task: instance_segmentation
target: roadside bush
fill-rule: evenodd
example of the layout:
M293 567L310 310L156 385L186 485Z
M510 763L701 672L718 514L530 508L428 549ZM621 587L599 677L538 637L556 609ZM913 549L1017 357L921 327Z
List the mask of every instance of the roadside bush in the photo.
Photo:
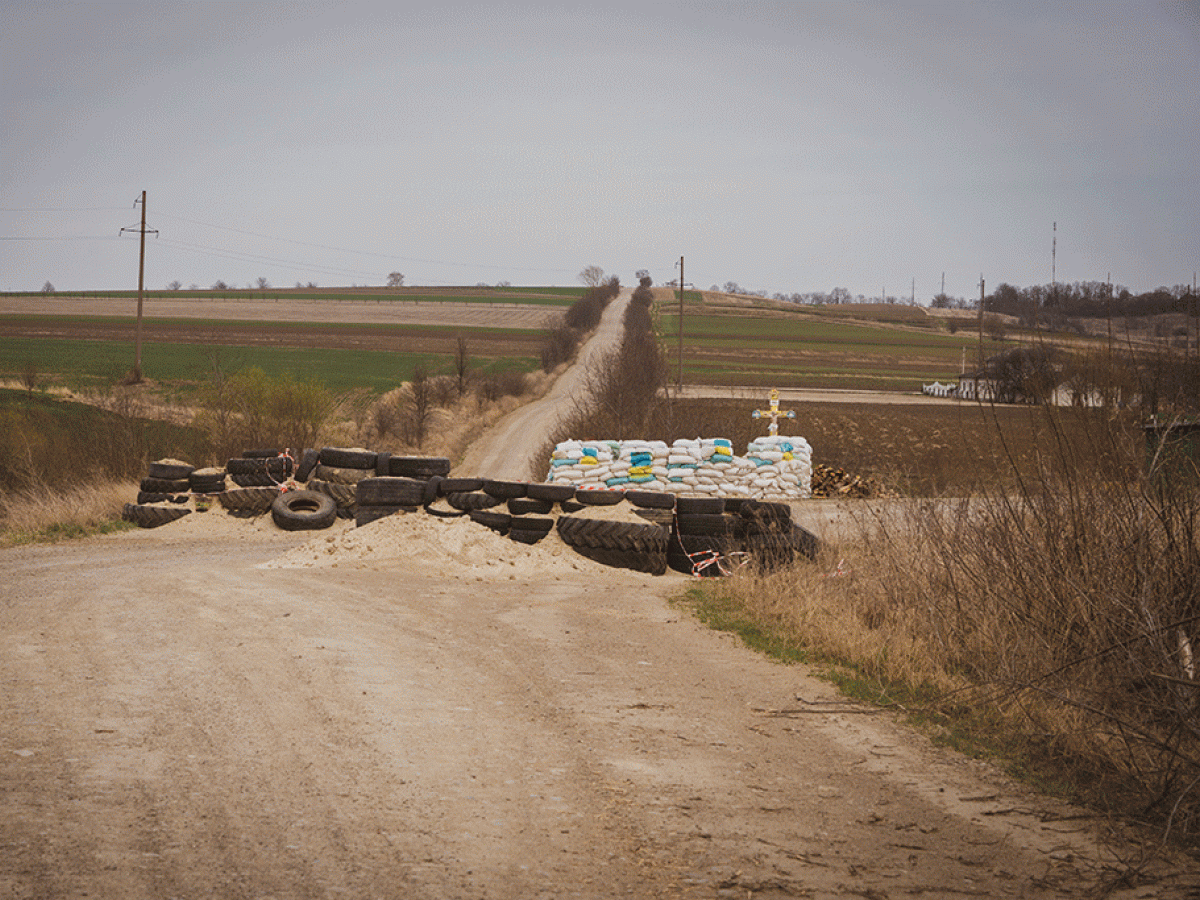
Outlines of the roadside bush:
M227 376L219 375L199 393L199 410L193 423L208 434L217 459L239 456L248 447L271 447L299 449L319 445L319 434L330 419L336 406L335 398L324 386L315 381L298 382L287 375L273 377L253 366Z
M588 289L563 315L550 330L543 344L541 359L543 371L550 372L559 365L571 360L584 336L598 326L605 308L619 294L620 286L618 276L613 276L602 284Z

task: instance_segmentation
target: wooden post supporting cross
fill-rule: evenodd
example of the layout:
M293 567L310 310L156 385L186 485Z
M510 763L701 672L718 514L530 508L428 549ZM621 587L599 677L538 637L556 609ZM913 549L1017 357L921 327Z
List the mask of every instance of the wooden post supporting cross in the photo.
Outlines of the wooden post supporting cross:
M774 437L778 432L778 418L795 419L795 412L791 410L781 411L779 407L779 392L776 388L770 391L770 408L765 410L754 409L751 414L754 419L765 418L770 418L769 434Z

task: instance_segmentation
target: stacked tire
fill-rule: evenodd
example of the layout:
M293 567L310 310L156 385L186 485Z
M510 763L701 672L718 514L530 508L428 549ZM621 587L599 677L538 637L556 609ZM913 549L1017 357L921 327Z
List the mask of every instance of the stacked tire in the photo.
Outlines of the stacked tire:
M559 516L557 523L559 537L581 555L605 565L658 575L664 574L668 568L667 555L671 534L669 525L651 520L636 522L591 517L587 515L587 508L613 506L626 501L639 508L635 512L649 510L660 511L669 516L675 503L675 496L666 493L633 491L579 490L574 499L580 514Z
M415 512L422 508L429 509L442 493L441 486L450 470L449 458L395 456L386 452L356 457L341 451L330 454L322 450L321 465L338 465L342 471L351 470L365 471L368 461L371 470L355 482L356 508L354 515L356 526L362 526L391 515ZM466 511L454 510L458 515Z
M672 570L704 577L717 577L730 571L734 561L740 559L744 549L745 526L740 516L725 512L725 499L714 497L678 497L676 503L675 520L668 545L666 558L667 564Z
M293 475L294 462L290 456L282 455L275 449L245 450L243 456L231 458L226 462L226 472L235 485L242 488L259 487L274 487L280 485Z
M166 459L150 463L146 477L141 480L135 503L123 505L122 519L144 528L154 528L177 520L190 513L190 509L182 506L190 497L189 475L194 471L194 467L182 461Z
M748 499L741 502L738 512L743 522L746 553L757 569L765 572L789 565L799 556L814 561L818 550L818 541L815 536L793 522L789 505L785 503L772 503Z

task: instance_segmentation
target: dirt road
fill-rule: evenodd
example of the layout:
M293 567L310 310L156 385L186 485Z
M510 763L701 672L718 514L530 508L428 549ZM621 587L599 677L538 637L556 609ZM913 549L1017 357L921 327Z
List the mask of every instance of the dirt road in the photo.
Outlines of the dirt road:
M546 396L518 408L497 423L484 438L469 448L457 469L460 474L510 480L540 480L546 476L544 471L534 472L534 455L561 417L571 412L575 403L585 398L589 371L606 354L618 348L623 331L623 316L633 292L625 287L606 307L598 327L591 337L580 349L575 363L558 378Z
M450 536L422 535L420 547L447 547L442 564L425 553L324 560L301 534L173 533L170 526L152 531L2 552L5 581L0 617L0 897L202 898L869 897L1081 897L1112 861L1089 832L1094 822L1017 788L985 766L935 749L887 717L847 705L799 668L774 665L671 608L663 597L687 584L680 575L657 578L587 565L577 569L537 548L524 548L521 567L494 559L504 543L483 546L488 566L453 563ZM1182 896L1184 872L1117 895L1123 897Z

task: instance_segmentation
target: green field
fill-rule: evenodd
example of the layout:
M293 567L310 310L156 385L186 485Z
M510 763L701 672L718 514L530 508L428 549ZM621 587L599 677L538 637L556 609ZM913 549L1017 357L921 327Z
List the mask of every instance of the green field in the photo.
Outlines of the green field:
M442 355L314 348L286 348L223 346L181 343L149 343L143 345L142 366L158 383L199 383L209 378L217 365L226 373L254 365L271 375L289 375L298 380L315 379L336 393L362 387L381 394L410 379L416 363L424 362L430 374L450 374L453 360ZM53 373L67 386L82 387L117 383L133 368L134 342L23 338L5 338L0 345L0 372L18 374L28 359L33 361L39 374ZM478 372L532 371L539 363L531 357L492 357L471 355L472 370Z

